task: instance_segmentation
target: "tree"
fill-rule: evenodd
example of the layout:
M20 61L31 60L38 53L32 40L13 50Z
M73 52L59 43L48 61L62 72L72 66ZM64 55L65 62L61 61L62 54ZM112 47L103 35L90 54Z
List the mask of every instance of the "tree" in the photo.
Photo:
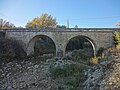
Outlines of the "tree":
M78 28L77 24L76 26L75 24L75 28Z
M5 20L1 19L0 20L0 29L13 28L15 28L15 25Z
M119 21L116 25L116 26L120 27L120 23Z
M34 19L26 24L26 28L45 28L50 27L55 28L57 24L56 19L57 18L51 17L53 16L46 14L48 13L43 13L40 17L32 18Z
M57 28L66 29L66 26L64 25L57 25Z

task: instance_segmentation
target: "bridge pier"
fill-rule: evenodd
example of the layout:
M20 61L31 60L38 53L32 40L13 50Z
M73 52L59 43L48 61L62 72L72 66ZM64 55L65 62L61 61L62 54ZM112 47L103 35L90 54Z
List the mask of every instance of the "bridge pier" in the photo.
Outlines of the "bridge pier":
M64 57L65 55L65 51L64 44L56 44L56 56L59 57Z

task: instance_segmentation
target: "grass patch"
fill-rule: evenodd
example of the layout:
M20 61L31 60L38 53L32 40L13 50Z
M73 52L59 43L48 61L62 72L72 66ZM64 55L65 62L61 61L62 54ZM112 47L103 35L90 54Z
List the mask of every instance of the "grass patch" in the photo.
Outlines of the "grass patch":
M82 87L83 82L85 81L87 77L84 75L85 70L89 68L83 64L77 63L72 64L74 63L70 64L66 64L62 66L60 66L54 67L54 64L50 66L50 72L53 79L62 78L67 78L65 79L64 79L63 83L65 83L63 84L69 87L69 90L77 90L78 85L79 86Z
M50 70L52 77L56 78L59 77L65 77L72 76L78 74L83 73L86 68L86 66L82 64L66 64L62 66L60 66L54 67L53 63L50 67Z
M74 52L73 50L72 56L74 61L81 62L82 63L89 64L89 60L91 56L91 55L84 53L83 51L75 50Z

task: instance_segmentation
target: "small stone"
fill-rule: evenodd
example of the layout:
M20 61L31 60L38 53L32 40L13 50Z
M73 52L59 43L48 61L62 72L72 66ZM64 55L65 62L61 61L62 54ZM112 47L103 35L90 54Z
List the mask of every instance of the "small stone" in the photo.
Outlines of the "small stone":
M39 66L40 65L35 65L34 68L38 68Z
M13 90L11 86L8 86L6 90Z
M32 68L30 67L26 68L28 69Z

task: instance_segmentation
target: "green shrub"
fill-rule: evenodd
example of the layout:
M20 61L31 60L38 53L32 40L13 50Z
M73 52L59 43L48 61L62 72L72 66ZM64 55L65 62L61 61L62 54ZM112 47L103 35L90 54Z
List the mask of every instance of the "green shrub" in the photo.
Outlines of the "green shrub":
M44 36L40 38L42 39L41 40L37 40L34 46L34 54L37 56L41 55L42 56L44 54L55 54L55 46L53 42L50 38Z
M98 51L97 56L101 56L103 52L105 49L102 47L100 47Z
M87 62L87 58L88 59L92 56L90 56L87 54L86 54L83 52L79 50L74 50L72 54L73 60L76 61L80 62L82 59L82 62Z
M78 89L76 88L80 86L81 88L84 81L85 81L87 77L84 75L85 70L89 68L83 64L76 63L78 64L66 64L62 66L54 67L54 64L51 65L50 70L51 75L53 79L62 78L64 78L64 80L62 84L63 84L67 86L69 90L76 90Z
M114 37L113 35L115 45L119 45L120 43L120 33L116 31L114 33Z
M83 72L87 67L85 65L81 64L65 64L64 66L60 66L54 67L54 65L51 65L50 68L51 76L55 78L60 77L66 77L75 75Z
M69 88L69 90L77 90L77 87L81 87L82 89L83 85L83 82L88 78L84 75L83 71L82 73L77 74L73 77L69 79L68 78L65 82L65 86L66 84Z
M72 86L76 87L76 86L78 82L78 79L77 81L75 77L74 79L70 79L65 82L66 85Z
M74 57L66 56L61 59L63 60L72 60L73 58Z

